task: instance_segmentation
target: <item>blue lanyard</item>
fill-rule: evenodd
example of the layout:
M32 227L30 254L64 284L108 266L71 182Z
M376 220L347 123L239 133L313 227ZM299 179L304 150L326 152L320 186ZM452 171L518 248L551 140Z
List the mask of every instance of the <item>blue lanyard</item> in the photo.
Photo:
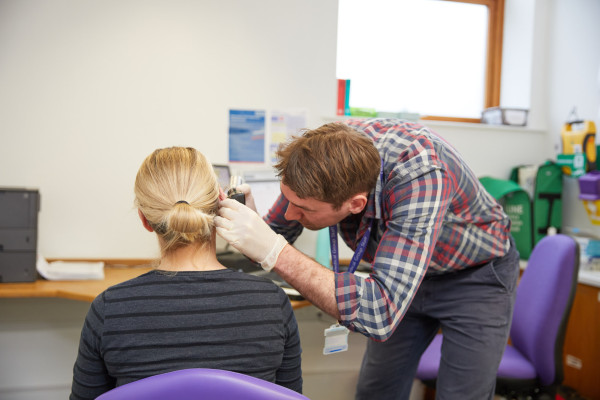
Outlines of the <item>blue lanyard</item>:
M364 254L370 237L371 231L374 222L373 218L370 224L360 241L351 260L347 271L351 273L355 272ZM329 227L332 267L334 272L339 273L339 263L338 240L338 232L337 225L333 225ZM381 162L380 169L380 179L383 188L383 162Z
M372 221L371 224L367 229L365 233L361 239L357 248L351 260L348 268L348 272L353 273L355 272L363 256L367 246L370 236L372 225ZM337 224L329 227L331 250L333 272L339 272L339 263L338 244L337 233L338 235Z

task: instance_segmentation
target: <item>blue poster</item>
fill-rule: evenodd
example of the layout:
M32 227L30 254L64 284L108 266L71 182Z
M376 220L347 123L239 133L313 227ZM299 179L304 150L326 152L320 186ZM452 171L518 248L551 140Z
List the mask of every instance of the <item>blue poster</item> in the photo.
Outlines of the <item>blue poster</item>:
M229 110L229 162L264 162L265 158L265 110Z

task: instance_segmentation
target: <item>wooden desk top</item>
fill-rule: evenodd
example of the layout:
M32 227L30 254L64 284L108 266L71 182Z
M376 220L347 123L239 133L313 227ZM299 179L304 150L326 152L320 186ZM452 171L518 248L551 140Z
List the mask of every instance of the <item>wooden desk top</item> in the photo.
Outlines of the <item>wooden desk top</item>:
M81 301L92 302L98 295L111 286L136 277L153 269L147 264L136 266L113 266L108 264L104 267L105 276L104 280L59 281L51 281L40 279L34 282L16 283L0 283L0 298L21 298L44 297L55 297ZM311 304L306 300L298 301L292 300L291 303L294 309L300 308Z
M149 266L139 267L112 267L108 266L104 268L105 276L104 280L59 281L52 281L40 279L34 282L12 283L4 283L0 284L0 298L47 297L56 297L89 302L93 301L95 297L106 289L111 286L135 277L151 270Z

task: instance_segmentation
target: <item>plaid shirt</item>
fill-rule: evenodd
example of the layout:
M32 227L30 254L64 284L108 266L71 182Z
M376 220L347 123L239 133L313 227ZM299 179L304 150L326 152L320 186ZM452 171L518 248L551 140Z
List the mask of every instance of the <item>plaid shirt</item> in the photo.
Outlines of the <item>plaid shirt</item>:
M380 153L383 163L383 182L379 181L371 193L364 213L346 218L337 225L341 236L350 249L355 249L371 221L375 221L363 260L370 262L373 270L367 279L345 272L336 274L335 279L337 301L342 323L351 329L379 341L387 339L393 332L408 308L425 275L444 274L478 265L506 254L509 248L510 221L494 198L485 191L474 174L454 148L427 128L418 124L392 119L351 120L346 124L369 136ZM288 221L283 217L289 202L281 195L264 219L291 243L301 234L302 226L296 221Z

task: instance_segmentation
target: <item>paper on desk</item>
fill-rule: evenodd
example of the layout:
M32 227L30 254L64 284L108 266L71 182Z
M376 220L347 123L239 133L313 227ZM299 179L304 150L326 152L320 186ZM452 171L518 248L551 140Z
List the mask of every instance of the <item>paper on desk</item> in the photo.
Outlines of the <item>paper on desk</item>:
M44 278L48 280L100 280L104 279L104 262L78 262L56 261L49 263L41 256L38 256L36 267L39 274Z

